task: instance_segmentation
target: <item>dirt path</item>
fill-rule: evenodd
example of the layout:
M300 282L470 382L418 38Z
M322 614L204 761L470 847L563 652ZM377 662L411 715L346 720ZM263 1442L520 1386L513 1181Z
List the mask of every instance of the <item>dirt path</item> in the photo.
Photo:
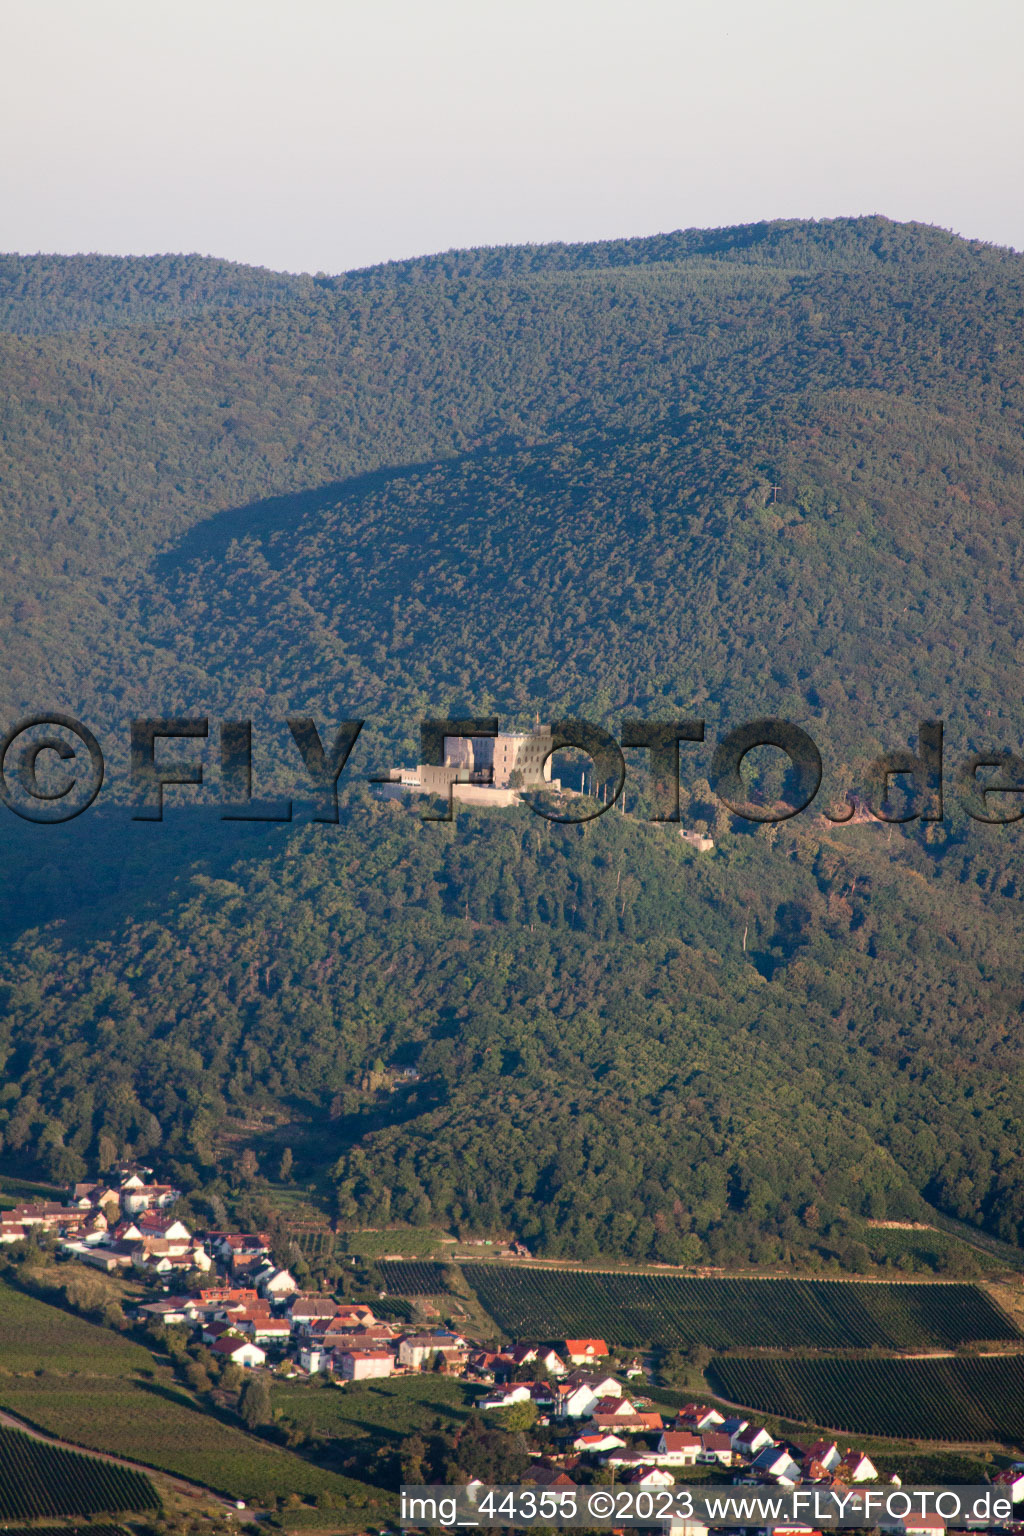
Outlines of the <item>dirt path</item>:
M192 1483L174 1474L121 1457L62 1440L43 1431L5 1410L0 1409L0 1425L20 1431L38 1441L66 1450L88 1455L96 1459L141 1473L150 1478L154 1476L163 1481L176 1492L190 1498L212 1500L224 1510L236 1513L235 1502L203 1486Z

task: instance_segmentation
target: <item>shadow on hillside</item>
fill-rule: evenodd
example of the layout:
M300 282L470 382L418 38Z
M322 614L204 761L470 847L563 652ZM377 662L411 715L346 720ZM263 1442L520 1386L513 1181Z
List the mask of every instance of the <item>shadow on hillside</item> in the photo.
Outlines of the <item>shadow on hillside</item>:
M305 490L272 497L221 511L191 528L175 546L155 558L154 569L159 576L171 577L195 560L222 559L233 541L249 538L265 540L296 527L306 518L334 507L342 500L355 501L379 491L392 483L425 475L439 469L451 471L468 462L484 460L489 457L507 457L521 445L510 441L464 453L382 468Z

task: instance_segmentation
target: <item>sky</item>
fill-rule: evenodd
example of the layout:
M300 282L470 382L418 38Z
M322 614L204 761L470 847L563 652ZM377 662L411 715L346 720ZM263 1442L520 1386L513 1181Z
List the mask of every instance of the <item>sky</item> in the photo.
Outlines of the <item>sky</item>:
M1024 249L1024 92L1020 87L1024 10L1019 0L629 0L179 0L169 5L110 0L0 0L0 250L133 253L193 251L294 271L330 272L460 246L609 238L778 218L878 213L932 223L971 236Z

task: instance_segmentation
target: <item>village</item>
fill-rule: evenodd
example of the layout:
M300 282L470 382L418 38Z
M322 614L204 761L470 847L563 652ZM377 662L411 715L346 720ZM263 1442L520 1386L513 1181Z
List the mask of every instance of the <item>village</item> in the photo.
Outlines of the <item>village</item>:
M185 1331L209 1349L215 1360L252 1372L345 1385L432 1371L456 1377L480 1390L474 1406L482 1413L495 1413L510 1431L546 1430L543 1449L522 1480L553 1489L596 1478L655 1490L698 1475L736 1484L773 1486L785 1490L810 1486L849 1492L881 1480L868 1454L835 1440L819 1439L807 1444L777 1439L761 1424L696 1401L682 1405L670 1418L657 1410L648 1394L648 1370L642 1359L617 1356L604 1338L515 1341L491 1349L449 1327L413 1326L375 1315L372 1303L303 1292L290 1271L274 1262L268 1233L213 1230L195 1234L173 1212L181 1192L152 1180L152 1169L124 1163L99 1182L74 1184L65 1203L43 1202L19 1205L0 1214L0 1246L22 1242L45 1232L63 1259L152 1282L155 1299L138 1301L128 1310L136 1322ZM1015 1503L1024 1499L1024 1462L992 1478ZM936 1536L943 1522L925 1516L908 1519L896 1536ZM172 1294L174 1280L190 1288Z

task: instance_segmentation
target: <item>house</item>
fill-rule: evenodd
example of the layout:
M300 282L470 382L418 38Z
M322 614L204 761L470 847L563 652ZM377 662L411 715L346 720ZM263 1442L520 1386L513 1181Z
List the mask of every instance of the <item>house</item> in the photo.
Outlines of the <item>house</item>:
M835 1442L820 1440L805 1448L803 1467L805 1478L816 1481L827 1477L839 1467L842 1457Z
M83 1241L93 1244L101 1243L106 1237L109 1229L109 1224L107 1218L102 1210L97 1211L87 1214L84 1222L79 1232Z
M432 1368L439 1353L447 1365L462 1365L468 1358L469 1349L465 1339L446 1330L441 1330L436 1333L407 1335L399 1345L398 1362L410 1369L419 1370Z
M601 1399L611 1396L622 1396L622 1387L614 1377L576 1371L558 1383L555 1390L555 1402L556 1412L559 1417L589 1417Z
M761 1451L775 1447L774 1440L763 1427L748 1424L732 1438L733 1451L749 1460L756 1458Z
M662 1536L709 1536L709 1528L701 1520L694 1518L688 1519L674 1518L662 1524Z
M591 1415L588 1421L588 1428L592 1427L596 1431L608 1431L618 1434L647 1434L664 1429L661 1415L653 1412L643 1412L635 1411L633 1415L625 1418L616 1416Z
M559 1376L566 1374L567 1366L555 1349L544 1345L524 1343L503 1348L495 1358L494 1368L496 1372L512 1371L528 1364L535 1364L545 1369L550 1375Z
M334 1361L333 1354L317 1345L309 1345L300 1348L298 1354L298 1362L302 1370L312 1375L333 1370Z
M942 1517L935 1515L909 1514L900 1519L880 1522L880 1530L891 1533L895 1536L945 1536L946 1524Z
M6 1217L0 1217L0 1243L10 1244L26 1240L29 1234L29 1228L22 1223Z
M694 1425L699 1429L705 1427L712 1429L716 1429L720 1432L729 1436L730 1442L734 1450L738 1450L738 1442L742 1436L750 1427L750 1423L746 1419L738 1417L730 1417L724 1419L720 1418L717 1425Z
M288 1315L294 1325L300 1325L322 1319L335 1317L339 1310L336 1302L329 1297L296 1292L291 1297L287 1305Z
M595 1403L592 1413L593 1417L611 1417L623 1419L628 1419L636 1416L636 1410L631 1400L620 1394L609 1394L601 1398Z
M395 1364L395 1356L391 1351L384 1349L374 1349L360 1350L351 1349L342 1351L335 1351L335 1371L345 1380L360 1380L390 1376L393 1372Z
M523 1484L533 1484L541 1487L572 1488L576 1486L571 1478L559 1468L538 1462L530 1465L523 1474L521 1480Z
M54 1231L63 1226L82 1220L82 1214L77 1207L67 1207L55 1202L35 1202L16 1206L5 1213L6 1219L19 1223L26 1227L38 1226L45 1230Z
M721 1429L728 1433L725 1425L730 1422L738 1426L747 1424L744 1420L726 1421L716 1409L692 1403L686 1405L678 1414L679 1428L700 1432L707 1430Z
M245 1337L235 1323L222 1319L203 1323L200 1336L203 1343L212 1344L226 1336L241 1339Z
M697 1456L698 1463L732 1466L734 1456L730 1437L722 1431L706 1431L700 1435L701 1448Z
M88 1183L77 1183L71 1186L69 1193L71 1204L82 1210L96 1210L110 1203L120 1204L119 1191L101 1182L90 1182Z
M61 1243L61 1251L69 1257L109 1274L131 1265L131 1258L110 1248L82 1241L71 1240Z
M252 1368L265 1364L266 1355L264 1350L251 1341L230 1335L218 1339L212 1346L212 1353L222 1360L226 1359L245 1368Z
M657 1453L648 1449L643 1450L627 1449L615 1449L602 1456L602 1461L608 1468L630 1470L640 1467L651 1467L657 1465L658 1460Z
M802 1477L801 1467L784 1448L773 1443L761 1450L752 1462L751 1469L761 1477L771 1480L787 1487L795 1487Z
M674 1485L675 1479L672 1473L661 1467L640 1466L624 1472L622 1479L623 1483L649 1488L665 1487Z
M600 1431L596 1433L583 1433L577 1436L572 1442L572 1448L579 1451L593 1453L609 1451L615 1449L624 1449L626 1442L610 1431Z
M180 1325L190 1321L186 1307L186 1298L176 1297L165 1300L141 1305L137 1309L137 1314L140 1320L157 1322L169 1326Z
M518 1402L525 1402L531 1400L531 1383L519 1382L496 1388L477 1400L477 1407L483 1411L502 1410ZM401 1361L401 1345L398 1357Z
M171 1243L189 1244L192 1239L192 1234L185 1224L177 1218L158 1211L144 1210L135 1223L142 1238L156 1238Z
M250 1316L238 1319L238 1326L257 1343L286 1345L290 1338L291 1330L287 1320L279 1319L268 1316Z
M569 1362L575 1365L587 1364L609 1355L609 1350L605 1340L598 1338L590 1339L568 1339L564 1341L561 1352Z
M836 1476L843 1482L852 1484L877 1481L879 1476L877 1470L867 1456L862 1453L848 1449L835 1470Z
M657 1459L659 1464L673 1466L696 1466L698 1455L702 1448L702 1442L698 1435L685 1431L663 1431L657 1443Z
M128 1215L134 1215L152 1208L162 1209L174 1203L179 1197L179 1191L168 1185L154 1185L139 1186L123 1190L121 1201L122 1208Z
M295 1279L286 1268L272 1267L256 1276L255 1287L260 1294L271 1299L283 1299L299 1289Z
M1012 1467L996 1473L990 1481L999 1488L1002 1497L1009 1497L1012 1503L1024 1502L1024 1468L1019 1463Z

